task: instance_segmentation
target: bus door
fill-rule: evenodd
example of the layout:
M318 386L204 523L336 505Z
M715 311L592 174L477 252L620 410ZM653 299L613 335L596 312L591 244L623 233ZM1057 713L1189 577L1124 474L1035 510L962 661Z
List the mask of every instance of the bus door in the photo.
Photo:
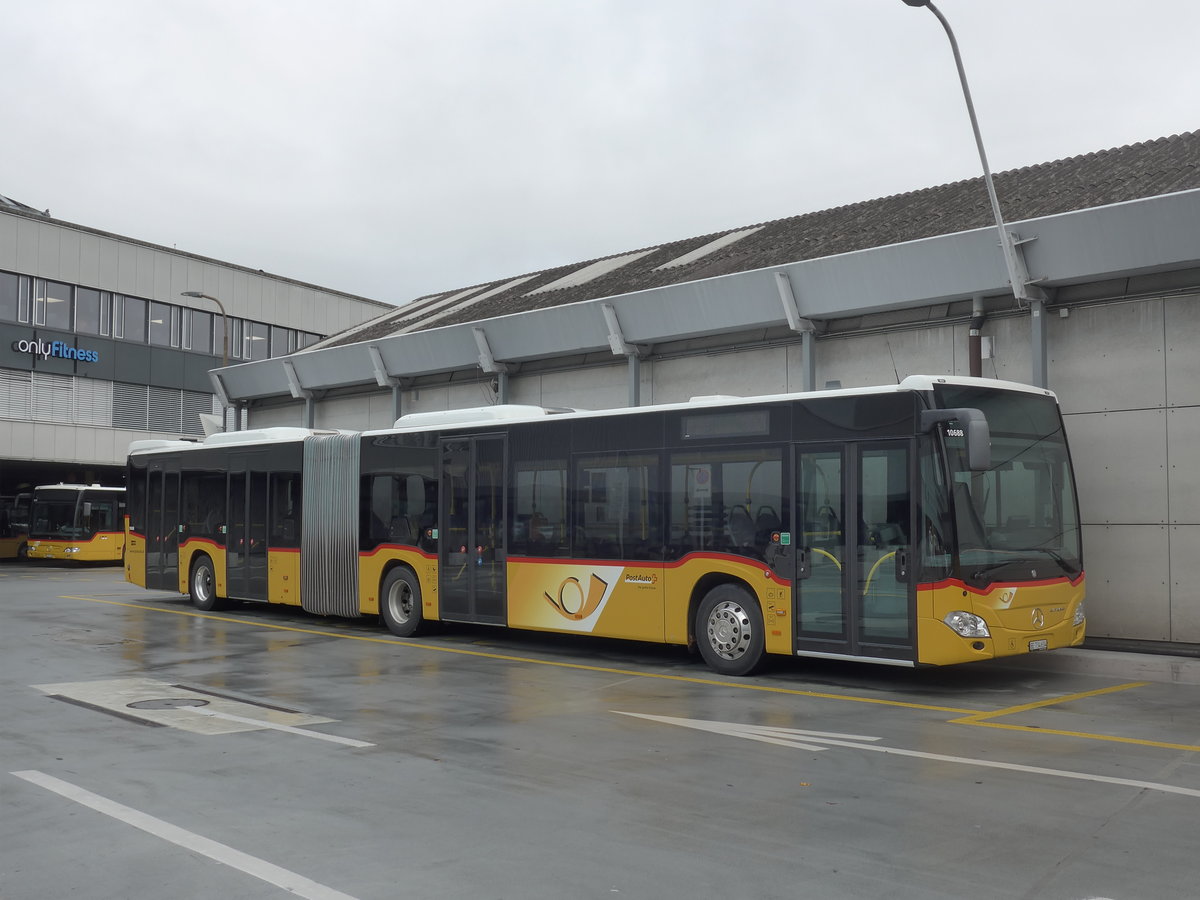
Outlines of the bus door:
M228 501L229 519L226 538L226 579L228 596L239 599L266 600L268 567L267 546L267 516L268 476L266 472L254 470L253 457L235 456L231 458L228 480Z
M439 528L439 588L441 617L446 620L502 624L506 621L506 560L505 457L506 441L504 436L447 437L441 440L441 504Z
M908 661L913 659L915 639L915 586L912 582L912 454L909 440L796 446L794 464L796 514L794 591L797 650L804 654L826 653Z
M180 477L176 460L152 460L148 468L147 482L146 555L146 587L150 589L178 590L178 573Z

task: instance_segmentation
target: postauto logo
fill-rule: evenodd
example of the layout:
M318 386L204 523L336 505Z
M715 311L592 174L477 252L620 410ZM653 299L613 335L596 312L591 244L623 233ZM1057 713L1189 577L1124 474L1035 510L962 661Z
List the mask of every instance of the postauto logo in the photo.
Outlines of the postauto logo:
M57 358L76 360L82 362L96 362L100 359L98 352L69 346L65 342L58 340L47 342L40 339L35 340L23 339L12 342L12 347L16 352L38 356L44 359Z

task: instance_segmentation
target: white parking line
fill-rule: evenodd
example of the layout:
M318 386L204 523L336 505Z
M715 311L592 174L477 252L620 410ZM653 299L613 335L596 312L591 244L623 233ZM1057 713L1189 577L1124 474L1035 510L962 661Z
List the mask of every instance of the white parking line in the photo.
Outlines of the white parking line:
M1192 797L1200 797L1200 790L1167 784L975 758L961 757L878 745L870 742L879 741L879 737L856 735L840 735L831 733L654 715L611 710L616 714L768 743L812 751L825 749L822 745L869 751L914 758L1013 771L1020 773L1088 781L1157 791Z
M376 744L367 742L314 731L216 711L209 708L193 707L183 707L185 711L193 714L221 719L242 724L309 737L358 748L372 747Z
M330 888L298 874L194 833L91 792L70 783L34 770L11 772L15 776L152 835L252 876L301 897L311 900L356 900L352 896Z

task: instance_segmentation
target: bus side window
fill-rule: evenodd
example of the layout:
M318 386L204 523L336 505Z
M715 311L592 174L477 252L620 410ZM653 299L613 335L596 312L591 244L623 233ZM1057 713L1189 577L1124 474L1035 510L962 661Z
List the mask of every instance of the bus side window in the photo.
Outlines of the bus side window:
M566 476L567 472L565 460L541 460L519 464L515 475L513 516L509 548L512 553L546 557L566 555Z
M111 501L101 502L97 502L93 501L92 505L91 528L91 532L109 532L113 531L113 505Z
M271 519L270 536L270 545L282 547L298 547L298 526L300 514L300 476L296 473L272 473L271 478L270 515Z

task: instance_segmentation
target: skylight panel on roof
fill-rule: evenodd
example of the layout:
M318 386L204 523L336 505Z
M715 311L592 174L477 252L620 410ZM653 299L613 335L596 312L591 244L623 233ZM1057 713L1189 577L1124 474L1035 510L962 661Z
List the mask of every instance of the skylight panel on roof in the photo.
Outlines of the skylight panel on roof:
M764 226L753 227L727 233L679 257L657 267L656 271L669 269L687 265L712 253L761 230Z
M355 326L329 336L305 348L301 352L309 352L344 343L350 338L377 328L389 322L400 320L411 313L411 304L394 308ZM422 304L429 301L417 301Z
M658 247L636 252L598 261L575 271L552 282L528 292L525 296L530 296L561 289L582 285L657 251Z
M417 319L421 319L458 302L487 286L483 285L469 288L450 295L444 295L433 298L427 303L423 303L420 307L410 310L408 315L400 317L397 321L407 323Z
M440 308L429 315L412 322L397 330L397 334L406 333L434 322L489 298L509 290L529 280L535 276L530 275L520 277L501 284L477 296L471 296L456 304L448 305L452 300L463 297L472 293L474 289L459 293L453 297L447 298L445 302L439 304Z

